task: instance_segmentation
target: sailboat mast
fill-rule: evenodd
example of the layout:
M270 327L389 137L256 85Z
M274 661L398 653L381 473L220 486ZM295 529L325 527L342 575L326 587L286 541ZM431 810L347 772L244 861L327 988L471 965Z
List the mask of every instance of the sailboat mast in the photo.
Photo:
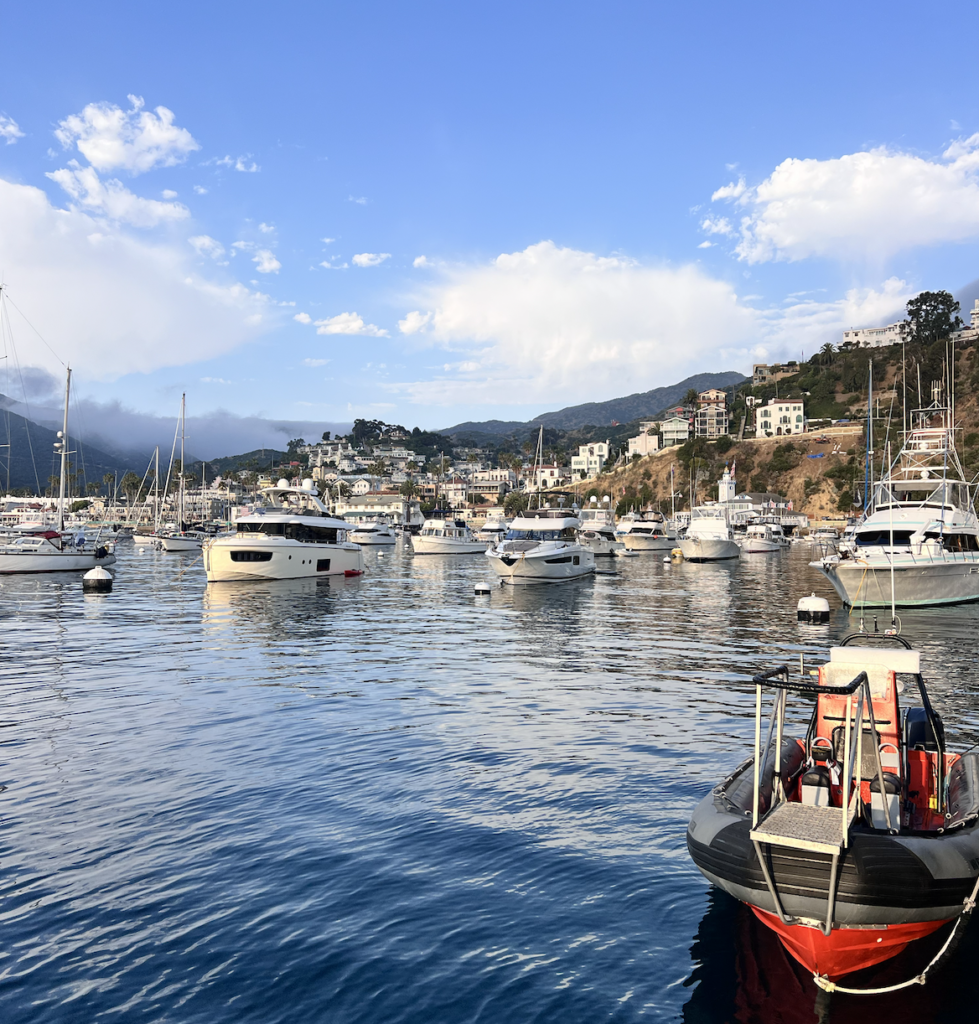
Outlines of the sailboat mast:
M154 491L154 533L159 533L159 509L160 505L159 500L159 446L157 445L155 449Z
M71 370L68 366L66 376L66 384L63 421L63 427L59 437L60 455L60 470L58 508L58 532L61 533L64 529L67 464L68 448L68 416L70 389Z
M177 533L183 532L184 526L184 503L185 497L184 493L185 485L184 481L185 437L185 393L182 394L181 411L181 435L180 458L180 470L178 506L178 520Z

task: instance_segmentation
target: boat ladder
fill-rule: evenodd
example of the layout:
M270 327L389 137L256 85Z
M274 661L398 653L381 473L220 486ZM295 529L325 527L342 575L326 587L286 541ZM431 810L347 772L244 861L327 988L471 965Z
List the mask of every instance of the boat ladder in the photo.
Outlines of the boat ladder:
M799 922L785 913L769 863L770 847L774 846L831 856L826 917L820 931L827 936L832 932L841 855L849 843L850 828L859 810L865 714L873 737L878 735L868 677L864 671L845 687L823 687L824 691L847 694L842 781L842 792L853 794L841 807L818 806L788 801L781 776L781 753L787 692L790 686L787 667L756 677L756 705L752 828L749 835L778 917L786 926ZM766 684L777 687L777 692L768 727L763 766L761 736L762 687ZM771 804L768 814L760 815L760 784L767 771L775 733ZM875 753L877 775L884 793L883 773L878 747L871 741ZM884 810L888 829L893 828L886 800Z

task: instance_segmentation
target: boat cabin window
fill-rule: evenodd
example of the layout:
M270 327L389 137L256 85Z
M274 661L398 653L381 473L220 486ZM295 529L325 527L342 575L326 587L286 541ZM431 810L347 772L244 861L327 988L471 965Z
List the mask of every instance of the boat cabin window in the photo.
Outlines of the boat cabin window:
M572 527L561 530L509 530L506 535L506 540L523 540L544 541L575 540L575 531Z
M883 529L879 530L867 530L858 532L855 537L855 541L858 546L877 546L906 545L910 544L910 539L914 531L906 529Z
M310 542L334 544L338 542L338 529L311 526L303 524L263 522L261 523L238 523L238 533L245 533L262 534L270 536L282 536L286 538L303 542Z
M972 552L979 551L979 538L973 534L957 533L950 533L942 534L936 531L926 531L925 538L931 540L941 540L943 549L952 552Z

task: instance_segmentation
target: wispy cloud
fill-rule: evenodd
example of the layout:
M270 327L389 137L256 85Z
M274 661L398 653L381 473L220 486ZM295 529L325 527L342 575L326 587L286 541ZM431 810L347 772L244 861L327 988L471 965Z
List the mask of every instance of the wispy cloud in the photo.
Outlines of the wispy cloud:
M365 322L362 317L355 312L345 312L330 318L314 321L319 335L354 335L380 337L385 337L389 334L386 330Z
M355 266L365 268L377 266L390 258L391 253L360 253L353 256L352 261Z
M7 145L14 144L19 138L23 138L24 134L14 120L5 114L0 113L0 137L4 140Z
M356 197L352 195L348 195L348 201L360 205L365 205L368 203L368 199L365 197Z

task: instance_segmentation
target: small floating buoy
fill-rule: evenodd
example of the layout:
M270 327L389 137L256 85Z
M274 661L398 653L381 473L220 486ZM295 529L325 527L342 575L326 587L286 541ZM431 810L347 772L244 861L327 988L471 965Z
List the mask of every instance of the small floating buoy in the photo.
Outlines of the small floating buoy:
M346 569L344 571L344 575L346 578L355 577L361 576L363 574L361 570Z
M378 552L378 557L385 557L386 553L387 552L381 551Z
M87 592L102 593L106 593L111 592L114 578L104 567L98 566L85 573L82 579L83 591Z
M683 553L681 547L676 547L671 550L670 555L671 559L676 562L679 562L683 560Z
M797 606L797 618L798 622L817 623L825 623L829 621L830 615L830 606L828 600L816 596L814 592L809 596L800 599Z
M491 588L489 584L482 582L474 584L474 595L489 595L491 592Z
M663 557L663 562L667 564L671 564L671 556L667 555Z

